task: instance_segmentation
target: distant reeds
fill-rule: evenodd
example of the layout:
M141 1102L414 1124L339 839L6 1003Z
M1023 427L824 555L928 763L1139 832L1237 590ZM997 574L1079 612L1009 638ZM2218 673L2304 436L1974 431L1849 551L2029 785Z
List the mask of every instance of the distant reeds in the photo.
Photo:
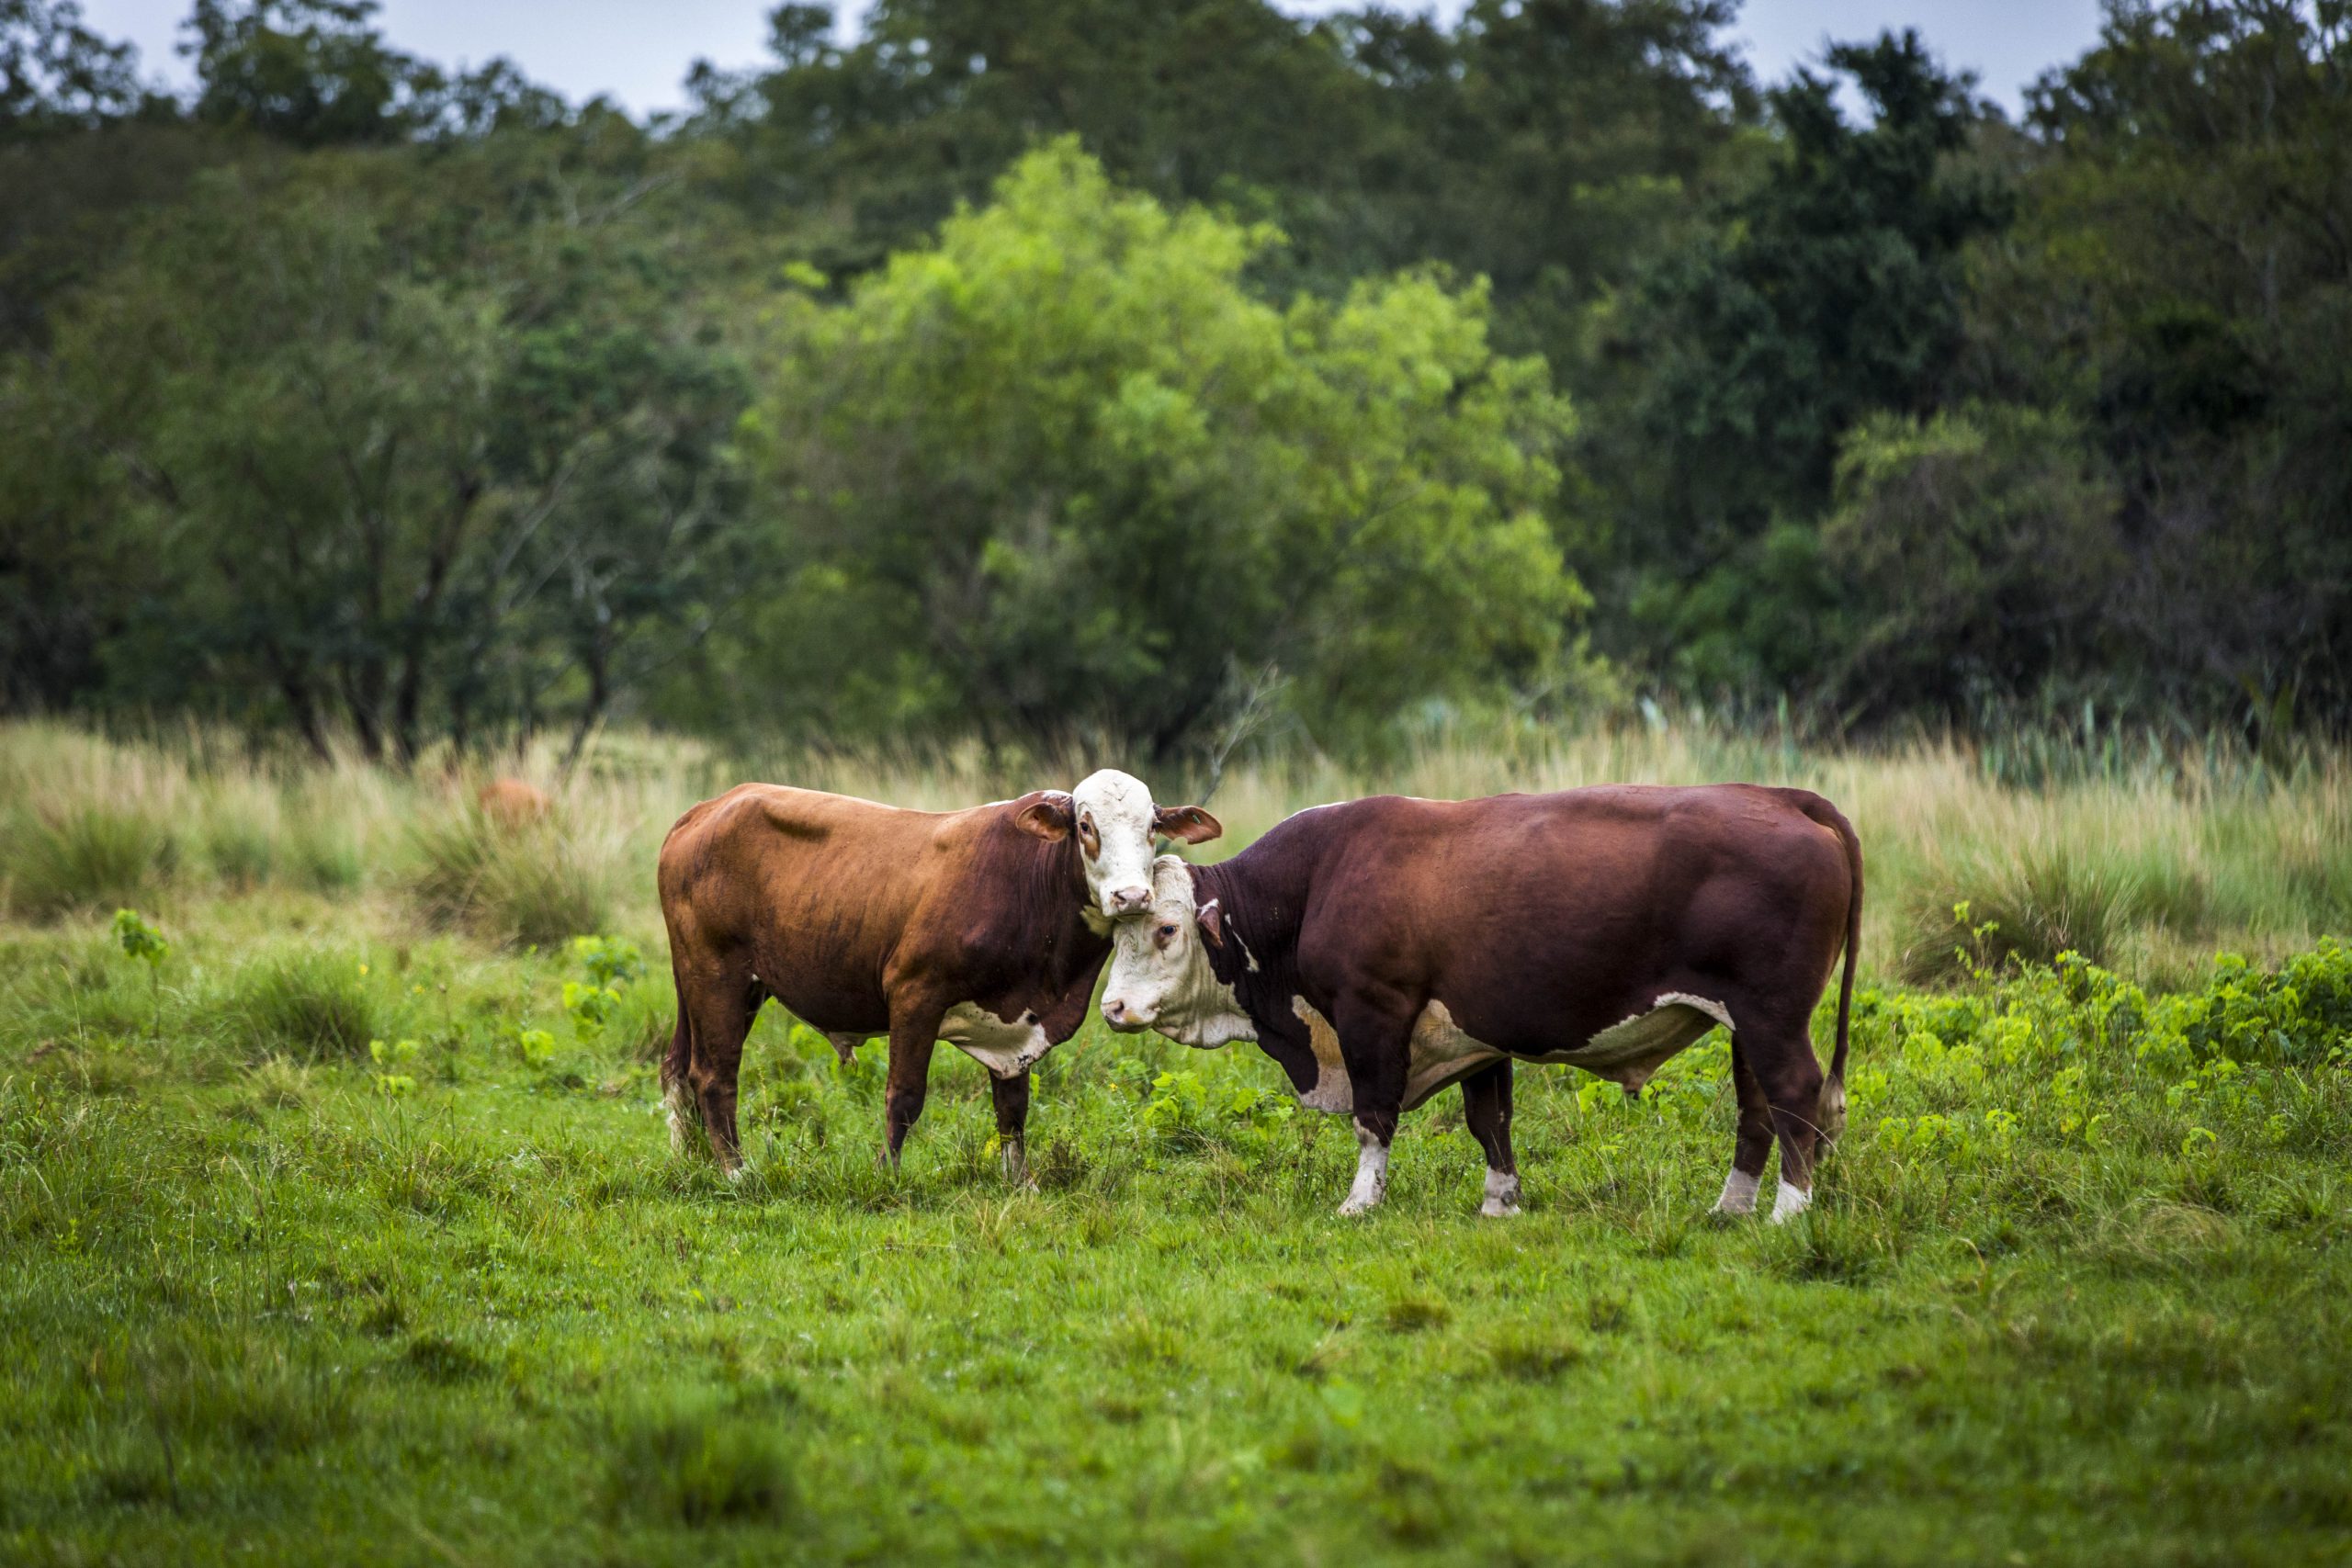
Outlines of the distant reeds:
M2282 769L2219 737L2197 745L2010 734L1982 744L1928 737L1877 750L1809 750L1781 735L1662 720L1586 731L1433 739L1372 769L1304 752L1262 756L1227 770L1210 804L1228 831L1193 854L1223 859L1301 807L1384 791L1442 797L1610 783L1755 782L1808 786L1837 801L1861 831L1868 869L1863 966L1928 981L1956 976L1967 964L2048 958L2069 949L2140 974L2181 975L2220 946L2275 960L2321 934L2352 931L2352 757L2307 747ZM663 833L684 808L745 778L762 778L937 810L1071 783L1096 765L1142 765L1114 753L1007 763L969 747L860 757L789 751L727 760L700 743L641 731L601 736L543 818L523 820L481 812L476 793L489 774L440 759L410 772L266 754L194 730L127 743L54 723L0 724L0 898L17 917L42 920L272 888L342 903L356 898L499 945L554 944L579 933L655 929L651 868ZM500 770L548 784L560 773L552 748L503 758ZM1149 780L1171 804L1198 787L1173 774Z

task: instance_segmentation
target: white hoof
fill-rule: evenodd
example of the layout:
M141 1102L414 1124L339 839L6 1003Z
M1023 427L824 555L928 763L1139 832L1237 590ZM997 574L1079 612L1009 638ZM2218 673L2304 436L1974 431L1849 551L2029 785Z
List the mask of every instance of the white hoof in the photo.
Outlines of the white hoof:
M1357 1131L1360 1147L1359 1168L1349 1197L1338 1210L1341 1217L1351 1217L1363 1213L1377 1204L1384 1196L1389 1161L1389 1146L1368 1133L1359 1124Z
M1508 1217L1521 1213L1521 1185L1516 1174L1507 1175L1489 1169L1480 1213L1483 1217Z
M1758 1177L1749 1175L1734 1168L1726 1176L1722 1192L1713 1210L1714 1213L1729 1216L1747 1216L1753 1213L1760 1184Z
M1783 1224L1794 1216L1806 1211L1811 1205L1810 1190L1799 1189L1783 1179L1780 1184L1776 1201L1771 1216L1772 1224Z

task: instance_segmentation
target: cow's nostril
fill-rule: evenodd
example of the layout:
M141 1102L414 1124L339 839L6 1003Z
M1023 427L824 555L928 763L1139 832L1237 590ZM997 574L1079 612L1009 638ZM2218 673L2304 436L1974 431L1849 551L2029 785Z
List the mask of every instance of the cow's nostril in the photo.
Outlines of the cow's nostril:
M1110 903L1114 913L1123 914L1139 911L1148 908L1150 897L1148 889L1138 886L1115 891L1110 897Z

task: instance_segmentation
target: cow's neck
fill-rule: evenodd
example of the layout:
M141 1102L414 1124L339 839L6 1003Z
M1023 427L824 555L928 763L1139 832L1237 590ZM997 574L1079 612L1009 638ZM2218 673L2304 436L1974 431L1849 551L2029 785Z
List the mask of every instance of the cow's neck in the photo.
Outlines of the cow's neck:
M1016 896L1005 901L1004 913L999 917L999 944L1004 952L1041 958L1045 994L1030 1001L1043 1012L1045 1004L1082 985L1091 993L1093 978L1109 952L1110 941L1085 919L1091 900L1073 840L1043 840L1007 821L997 824L998 847Z
M1225 863L1192 869L1197 908L1217 903L1222 942L1207 949L1213 972L1251 1020L1259 1045L1283 1067L1300 1094L1311 1091L1319 1073L1310 1036L1295 1008L1302 992L1296 957L1308 877L1306 865L1286 863L1288 857L1261 856L1253 849Z

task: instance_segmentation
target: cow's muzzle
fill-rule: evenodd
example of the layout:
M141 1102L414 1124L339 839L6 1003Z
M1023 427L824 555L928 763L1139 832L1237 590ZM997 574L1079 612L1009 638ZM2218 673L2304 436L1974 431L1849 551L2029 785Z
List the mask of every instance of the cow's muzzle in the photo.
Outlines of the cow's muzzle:
M1104 901L1106 914L1114 919L1145 911L1150 907L1151 892L1147 886L1136 886L1116 890L1106 894Z
M1122 998L1106 998L1101 1009L1105 1022L1115 1031L1122 1032L1139 1032L1150 1027L1152 1016L1132 1007Z

